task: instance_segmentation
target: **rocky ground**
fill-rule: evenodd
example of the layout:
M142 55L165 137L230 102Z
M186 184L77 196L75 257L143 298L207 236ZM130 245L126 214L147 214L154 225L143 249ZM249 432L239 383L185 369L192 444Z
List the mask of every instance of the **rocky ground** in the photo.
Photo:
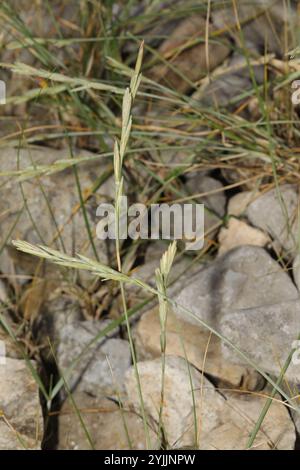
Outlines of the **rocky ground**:
M102 282L88 272L56 266L16 250L11 241L18 239L47 246L69 254L79 253L102 263L116 268L115 243L98 240L95 235L97 205L115 199L111 149L114 133L120 132L119 109L113 101L98 100L92 88L79 111L69 99L78 87L54 91L62 99L65 119L61 118L60 104L29 98L35 91L28 75L9 82L8 96L23 96L23 100L9 99L3 111L0 145L0 308L0 344L5 345L5 354L0 355L0 449L194 449L227 449L290 450L299 448L300 420L298 400L300 377L299 343L300 325L299 184L299 131L297 123L297 109L291 107L289 80L284 89L285 74L299 72L298 61L288 62L281 35L297 21L297 2L292 2L288 12L279 2L260 1L255 8L242 1L238 18L242 25L243 39L227 24L238 20L231 8L212 9L208 29L205 9L191 19L190 12L166 22L135 26L134 34L147 36L150 27L154 37L168 36L150 43L166 60L155 64L146 54L144 93L165 93L164 87L179 93L146 105L141 98L134 109L137 124L132 136L134 157L125 162L125 190L133 202L188 200L205 203L205 241L203 249L188 253L181 242L172 268L167 293L171 300L167 315L165 377L162 381L161 326L158 299L134 284L125 287L143 402L142 407L118 283L112 281ZM60 48L53 65L52 44L46 56L44 48L14 49L11 43L16 22L12 24L0 52L8 78L17 60L38 69L42 66L57 70L60 60L67 68L60 71L68 76L69 62L84 60L80 47L72 43L71 50ZM141 279L155 288L155 271L169 243L160 239L141 243L130 242L122 246L123 269L134 279ZM68 11L61 2L52 2L63 38L72 40L87 31L78 27L76 10ZM265 86L266 61L269 60L270 114L267 120L252 89L249 61L258 87ZM57 37L53 25L32 23L32 10L22 11L21 19L39 38ZM108 105L113 109L96 140L93 119L101 121ZM204 39L206 34L223 38L207 47L203 40L186 49L186 40ZM75 75L98 79L102 70L93 65L94 56L84 73ZM0 10L2 22L20 2L10 2ZM271 407L249 443L269 396ZM136 43L127 40L123 45L124 58L130 57ZM178 124L161 119L163 113L178 117ZM258 128L264 119L272 126L272 133ZM71 142L63 136L64 126L74 131ZM131 15L138 15L148 2L140 2ZM119 82L110 69L104 80ZM165 13L176 3L163 1ZM162 382L164 389L163 409L160 415ZM93 30L94 19L82 23ZM167 148L161 153L154 146L162 144ZM248 51L249 57L242 54L241 47ZM91 228L91 238L87 232L87 223ZM61 81L50 86L65 86ZM189 138L196 140L191 148Z

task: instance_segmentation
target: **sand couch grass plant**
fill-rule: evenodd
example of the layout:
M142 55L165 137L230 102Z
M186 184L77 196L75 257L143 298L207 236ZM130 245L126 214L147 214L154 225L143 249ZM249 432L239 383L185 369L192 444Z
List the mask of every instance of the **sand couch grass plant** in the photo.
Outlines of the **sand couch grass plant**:
M139 24L151 25L160 20L154 6L134 18L127 16L128 8L124 8L121 25L116 35L108 20L101 37L62 38L56 24L57 38L52 39L34 36L6 2L1 2L0 11L7 22L6 29L10 28L14 33L14 40L9 43L10 50L27 50L39 60L39 65L32 66L22 63L6 63L1 66L23 78L44 80L47 86L24 91L23 95L7 98L10 104L39 102L55 109L67 107L71 115L79 114L84 125L78 126L62 123L53 127L34 126L0 137L0 145L19 146L20 137L28 144L63 139L67 136L73 139L95 136L103 143L103 137L109 133L113 139L120 134L120 119L114 116L122 113L121 140L112 151L108 146L100 145L105 151L87 158L67 156L51 165L39 165L0 174L1 177L14 177L18 183L62 171L69 167L77 167L80 175L80 167L88 161L107 160L107 177L114 173L118 189L116 199L121 195L121 172L127 177L130 172L138 175L145 171L151 180L151 191L147 194L147 187L141 189L149 201L163 197L179 203L203 197L203 193L190 196L181 191L180 178L197 171L207 169L217 171L234 170L241 165L246 167L247 173L237 182L225 185L225 191L232 191L254 180L263 192L275 186L278 190L281 183L298 181L299 165L298 154L299 126L295 115L288 106L279 114L274 113L274 107L268 96L269 83L267 77L263 85L257 85L254 79L250 90L238 93L230 104L243 98L247 102L258 101L261 112L260 120L254 122L241 117L237 112L200 105L197 99L174 90L166 84L157 83L147 77L147 72L141 78L139 92L135 97L138 106L150 101L153 107L166 105L167 112L153 117L136 116L134 124L130 120L131 108L130 97L135 87L124 93L124 79L136 80L136 73L132 68L135 52L130 52L126 61L122 60L118 52L126 41L140 42ZM164 317L164 304L176 306L161 283L154 288L122 271L122 246L117 247L118 255L117 270L81 256L71 257L47 247L35 247L24 242L15 242L18 249L66 267L88 270L102 280L111 280L121 286L123 300L125 296L124 285L129 284L141 287L149 296L131 309L124 304L124 313L109 326L97 334L91 344L117 326L125 323L130 334L130 319L152 298L159 298L161 321ZM293 63L289 69L286 62L266 53L261 59L266 69L275 72L274 91L280 91L300 76L299 65ZM251 436L248 445L252 444L275 393L279 392L288 407L297 409L295 397L291 397L282 389L280 379L274 380L232 345L241 357L259 371L273 387L273 391ZM52 48L62 49L76 44L82 47L88 60L80 74L58 60ZM96 43L103 53L103 69L107 70L106 78L92 79L86 71ZM62 377L48 392L26 354L25 360L48 403L49 410L53 399L64 385ZM146 49L149 56L144 66L146 72L156 63L162 63L174 69L167 57L162 57L149 45L146 37ZM184 17L194 11L207 12L207 2L202 2L192 9L188 6L179 9L176 13L169 9L164 13L165 17L176 18ZM160 157L168 152L177 153L183 150L189 155L177 165L165 161ZM243 44L238 50L244 54L251 77L258 59L250 56ZM177 306L187 315L191 315L197 322L229 344L220 334L183 307ZM214 36L186 41L185 47L190 47L198 42L218 40L223 31L217 31ZM276 133L279 126L288 128L293 138L289 141ZM233 2L236 6L236 17L230 28L236 28L242 32L243 22L238 19L238 2ZM7 332L18 341L2 315L0 321ZM65 373L66 380L70 371L82 356L84 350ZM14 224L4 240L3 248L14 229ZM284 259L280 259L284 269L290 269ZM126 148L130 130L131 148ZM281 377L288 365L289 358L281 372ZM143 417L146 433L147 418ZM164 320L161 327L164 339ZM220 219L220 224L227 222Z

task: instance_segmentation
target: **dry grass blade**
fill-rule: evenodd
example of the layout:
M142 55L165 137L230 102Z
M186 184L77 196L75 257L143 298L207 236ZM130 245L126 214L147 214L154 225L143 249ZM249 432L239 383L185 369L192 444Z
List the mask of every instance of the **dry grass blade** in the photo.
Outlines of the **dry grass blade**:
M83 89L92 89L100 91L109 92L121 95L125 92L120 88L94 80L89 80L81 78L77 78L69 77L60 73L52 72L42 69L37 69L33 67L23 63L9 64L4 63L0 63L0 67L10 70L13 73L19 74L23 76L36 77L42 78L49 81L68 84L72 87L76 87L80 86Z

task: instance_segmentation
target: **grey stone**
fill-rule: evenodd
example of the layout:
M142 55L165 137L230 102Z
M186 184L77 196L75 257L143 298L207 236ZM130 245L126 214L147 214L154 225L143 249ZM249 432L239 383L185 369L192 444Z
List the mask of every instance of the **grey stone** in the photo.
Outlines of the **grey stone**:
M200 433L200 450L245 450L254 427L259 418L266 400L265 396L242 394L237 394L225 392L224 395L225 401L220 414L220 425L205 435ZM295 428L286 407L280 401L280 396L276 395L274 400L271 405L254 442L252 446L252 450L294 450L296 438Z
M19 325L15 324L10 314L10 310L11 304L8 287L1 279L0 282L0 310L2 319L10 329L15 335L17 338L18 334L17 332ZM22 359L22 346L20 342L18 346L16 343L10 336L8 336L3 327L0 323L0 342L5 342L6 356L7 357L18 359L18 358Z
M82 311L79 301L75 298L65 294L59 289L54 292L44 303L38 316L33 325L33 330L36 340L41 347L41 353L43 357L47 362L55 362L52 352L52 347L55 352L59 344L60 334L64 327L66 325L83 320ZM51 345L50 348L49 341Z
M23 344L21 343L16 344L16 342L2 330L2 327L0 327L0 343L5 344L5 356L6 358L17 359L23 359L23 350L24 352ZM13 332L17 338L18 325L10 321L11 320L7 315L7 318L5 318L6 323ZM1 358L1 353L0 355L0 360Z
M234 248L239 246L246 245L251 245L263 247L267 245L271 241L269 237L265 233L258 229L251 226L244 221L237 219L234 217L230 217L228 221L227 226L222 228L219 233L218 239L219 245L218 256L220 256Z
M298 298L298 292L288 275L270 256L263 248L252 246L243 246L235 248L205 267L201 269L190 278L182 288L178 287L174 300L180 305L190 310L195 316L213 326L217 327L217 322L222 316L223 312L246 308L257 307L267 304L292 300ZM177 306L174 311L180 316L198 325L199 323Z
M41 408L39 400L39 389L24 360L13 359L6 357L6 364L0 364L0 405L1 415L0 426L0 450L21 450L28 449L39 450L41 446L41 442L43 433L43 421Z
M0 266L4 274L12 274L11 261L16 255L16 264L21 266L22 260L26 265L24 269L26 274L33 273L39 260L34 257L24 256L9 245L12 239L22 239L35 244L47 245L65 251L71 255L75 252L94 258L83 215L79 205L79 197L72 167L62 171L36 178L31 178L22 182L22 187L16 177L3 177L0 193L1 231L0 243L6 242L7 248L0 256ZM8 172L15 171L18 167L23 170L38 166L48 166L59 160L70 159L69 150L58 151L44 147L36 147L22 150L7 148L0 150L0 172ZM97 205L113 195L113 187L108 181L86 202L86 210L100 262L106 263L108 259L107 252L107 244L103 241L97 239L95 235L97 220L96 213ZM82 193L91 189L99 174L105 167L98 163L90 162L80 165L80 180ZM75 157L90 157L94 155L84 150L79 153L75 152ZM59 237L57 232L58 226L60 230ZM81 279L86 278L80 273ZM9 240L5 239L9 233Z
M33 2L29 0L11 0L7 3L9 9L13 9L12 13L7 13L11 18L14 13L19 16L20 22L24 22L24 28L28 29L32 38L53 38L56 34L56 27L54 18L59 18L59 29L64 39L75 37L79 33L69 25L78 23L80 12L80 3L76 0L70 0L64 5L58 0L52 0L50 6L53 12L53 18L44 2ZM25 121L30 117L30 123L38 125L51 123L59 125L59 121L55 112L46 103L42 105L41 101L32 100L28 103L14 104L7 104L2 112L9 117L4 124L14 123L9 132L18 130L15 117L25 125ZM46 64L41 64L40 60L26 47L6 47L12 42L17 43L14 28L3 14L0 20L0 28L6 32L3 41L3 46L0 52L1 62L12 64L19 62L38 68L46 69ZM47 42L47 49L50 53L47 60L49 67L67 67L76 63L79 51L78 44L71 44L67 47L57 47ZM12 74L5 70L1 78L5 80L7 85L7 97L19 97L34 86L31 79L17 74L12 78ZM1 125L0 135L4 133ZM10 119L11 115L15 119Z
M226 37L222 37L223 41L209 45L209 63L206 59L205 54L205 45L202 43L194 45L190 48L181 50L171 63L180 71L180 77L171 69L164 64L157 64L149 71L149 75L152 80L168 82L173 88L182 93L186 93L192 86L183 77L187 77L194 82L204 78L207 72L211 72L222 63L230 55L230 48ZM183 35L189 34L195 36L200 36L205 34L206 23L205 18L201 13L194 12L192 16L184 18L158 49L158 52L163 55L167 53L174 48L180 49L184 42ZM212 31L215 29L213 25L209 24L209 30Z
M210 83L209 83L193 95L192 100L199 99L200 98L202 104L208 106L216 105L229 107L231 100L236 99L237 96L242 95L248 90L250 91L253 86L251 78L249 74L249 69L243 56L235 55L229 62L228 66L229 70L233 70L232 72L223 74L218 76ZM264 66L255 66L253 69L254 74L257 84L262 84L264 79ZM242 97L239 102L234 104L244 101Z
M297 339L300 333L300 300L286 301L272 305L266 305L259 307L234 310L225 314L220 318L219 327L221 333L258 365L264 370L276 376L278 376L291 351L293 348L293 344ZM285 375L286 379L295 382L300 382L300 366L292 361ZM244 359L242 358L225 343L223 341L222 346L224 355L227 359L237 363L246 363Z
M300 412L295 410L291 410L291 415L298 435L300 435ZM290 393L290 383L289 385L289 392L288 390L289 395L293 395L294 397L299 395L299 384L296 388L295 386L295 393L293 394ZM298 405L298 401L297 400L295 404L296 406Z
M7 305L9 302L9 296L7 287L5 283L1 280L0 281L0 304L2 304Z
M279 187L279 192L274 189L262 195L249 204L246 214L251 224L269 233L273 240L279 243L288 253L294 255L297 249L298 237L298 203L299 197L297 185L284 185Z
M257 196L260 196L254 191L243 191L241 192L236 194L229 199L227 211L228 215L239 217L244 214L245 211L250 202L254 200Z
M293 265L293 279L299 291L300 289L300 256L298 253L294 260Z
M128 342L119 338L104 337L95 342L82 356L71 372L66 377L70 388L86 392L96 396L113 394L122 389L123 379L126 370L130 367L131 361L131 356ZM61 331L57 353L58 364L62 372L65 374L75 358L81 354L87 346L95 337L98 333L108 326L109 322L93 321L86 321L82 322L76 322L64 326Z
M287 9L280 1L275 2L268 0L268 2L260 2L262 6L269 6L268 13L264 15L258 15L255 20L244 25L243 29L244 37L247 47L253 51L259 53L267 47L268 53L273 53L278 57L282 57L286 52L284 44L284 35L287 35L290 41L292 41L292 37L291 33L296 26L297 17L296 2L289 2Z
M193 421L193 398L191 390L191 383L189 379L189 371L188 366L183 358L172 356L167 356L166 361L164 389L164 405L162 417L165 436L171 448L195 444L195 439ZM157 423L159 420L161 381L161 359L157 359L151 361L139 362L138 367L143 395L145 410L149 417ZM214 399L214 406L203 406L202 427L203 432L208 432L219 424L218 411L222 406L223 402L222 397L216 392L212 384L204 377L204 389L206 394L208 389ZM126 389L128 401L139 414L141 412L140 403L134 372L132 367L126 374ZM198 399L199 392L201 385L201 374L192 367L190 369L192 386Z
M210 336L210 332L198 326L189 323L175 316L169 307L167 318L166 331L167 339L166 354L185 358L199 370L203 371L210 376L214 377L214 380L220 387L254 391L261 390L264 386L264 380L260 374L250 367L233 363L225 359L221 350L221 340L215 335ZM144 360L155 359L161 357L161 327L158 308L157 306L150 310L144 313L134 329L134 336L136 353L139 360Z
M185 359L172 356L166 356L162 424L169 449L183 447L205 449L245 449L251 432L260 415L266 397L224 392L220 393L207 378L192 366L188 366ZM252 448L263 449L293 449L296 437L293 423L286 408L278 401L273 402ZM143 394L144 406L150 421L156 423L154 429L157 433L157 426L161 401L161 359L137 363ZM138 413L142 412L133 369L130 369L126 375L126 388L128 401ZM196 413L198 435L195 434L195 411ZM193 386L193 394L190 392Z
M286 32L287 24L290 25L288 30L292 31L292 26L295 25L297 14L296 10L297 2L290 2L287 8L278 0L256 0L250 3L246 1L238 3L237 8L240 23L243 24L243 34L246 47L253 53L260 53L267 48L268 52L281 56L286 52L284 48L284 34L290 34ZM239 36L239 32L229 26L235 24L235 14L233 5L228 5L230 6L212 11L212 19L218 28L228 28L234 40L238 42Z
M206 208L212 210L217 216L223 217L225 214L226 199L222 183L214 178L205 175L199 174L201 175L195 174L188 178L185 185L190 195L204 194L208 193L209 194L197 198L198 201L204 204Z
M126 406L121 410L118 404L111 400L97 397L93 397L83 392L75 391L73 398L77 406L81 411L81 415L91 438L94 450L146 450L147 448L143 421L141 417L132 410L128 409ZM91 445L88 440L83 428L80 424L74 408L68 399L63 405L59 418L59 429L58 450L91 450ZM156 444L158 440L154 432L149 427L149 432L153 449L158 448Z
M222 183L211 177L200 173L187 178L186 186L188 194L191 195L203 194L203 196L195 198L198 203L204 204L205 213L204 214L204 242L203 247L208 248L216 236L222 223L221 219L225 214L226 198Z

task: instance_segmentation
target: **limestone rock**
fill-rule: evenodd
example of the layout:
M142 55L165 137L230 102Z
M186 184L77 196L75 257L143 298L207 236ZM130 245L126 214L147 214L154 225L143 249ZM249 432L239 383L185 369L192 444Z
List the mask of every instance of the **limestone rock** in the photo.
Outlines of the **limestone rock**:
M167 320L167 344L166 353L169 355L178 356L183 358L187 357L188 361L198 369L214 377L220 386L238 388L245 390L258 390L262 388L264 383L260 374L248 367L241 366L224 359L221 349L221 342L219 338L214 335L210 335L209 331L195 325L193 325L175 316L171 309L169 309ZM143 314L134 331L135 344L138 357L139 360L155 359L161 357L160 336L161 331L159 317L158 308L156 307L151 310Z
M66 324L67 325L83 320L83 318L80 305L77 299L66 294L57 289L52 294L43 305L39 314L33 326L33 331L39 345L42 346L41 353L44 359L49 362L55 362L51 349L52 347L55 352L58 347L60 334ZM50 341L51 347L48 345Z
M23 359L22 351L22 347L21 343L19 349L15 342L15 341L4 332L0 326L0 344L2 348L4 351L5 357L7 357L13 359ZM18 330L16 325L10 325L10 328L14 331ZM0 351L0 359L1 357L1 349Z
M206 208L210 209L212 211L220 217L224 217L225 213L226 198L224 192L222 183L214 178L209 176L200 174L201 175L195 174L187 179L187 181L185 185L190 195L194 195L203 194L203 196L197 198L200 202L204 204Z
M280 302L273 305L258 306L254 308L246 308L227 312L220 318L219 327L221 333L264 370L278 377L281 369L293 348L293 344L297 339L300 333L300 301L296 300L286 301ZM296 383L300 382L300 367L292 361L285 375L286 379ZM246 363L238 354L223 342L222 346L225 357L233 362L242 363Z
M83 392L76 391L73 397L76 404L79 409L95 450L144 450L147 448L143 421L141 417L126 408L121 410L115 402L108 399L93 397ZM87 438L83 428L68 399L64 404L61 411L59 419L59 439L58 450L90 450L91 446ZM156 447L157 438L152 430L148 429L154 450Z
M232 217L229 220L227 227L223 227L220 232L218 239L220 245L218 255L222 255L227 252L236 247L244 245L253 245L263 247L270 242L270 238L266 234L260 230L250 226L245 222Z
M183 288L178 287L174 300L179 304L174 310L176 314L195 324L200 325L195 319L180 309L179 305L188 309L201 320L205 321L213 326L217 327L217 319L222 317L223 312L255 307L287 301L298 298L298 292L288 275L270 256L263 248L252 246L243 246L235 248L207 266L201 269L191 277Z
M216 390L208 379L193 367L189 367L184 359L167 355L166 359L164 404L162 418L165 435L169 448L189 447L204 449L218 449L222 450L231 449L241 450L245 449L250 435L260 414L266 398L247 394L235 394ZM255 440L253 448L262 449L293 449L296 437L294 425L285 406L280 403L276 397ZM137 363L139 372L143 394L145 410L151 420L157 423L158 419L161 400L161 359ZM131 402L134 408L140 412L140 404L133 369L126 374L126 389L129 403ZM196 410L197 427L198 433L195 432L195 414ZM195 402L193 402L191 390L191 380L192 384Z
M24 256L9 245L12 239L22 239L35 244L48 245L66 252L72 255L74 251L93 258L93 254L79 202L78 192L72 168L68 168L60 172L29 179L20 183L16 177L3 177L0 193L1 231L2 235L0 239L1 243L7 242L8 248L0 255L0 266L4 274L11 274L11 260L16 256L16 264L26 263L25 270L27 275L34 272L38 262L37 258ZM18 167L23 170L36 167L53 165L56 161L70 158L68 150L59 151L44 147L27 149L21 149L5 148L0 150L0 172L8 172L15 171ZM102 241L96 239L96 226L97 222L96 211L98 204L105 201L108 196L112 196L113 188L107 181L86 203L86 209L95 244L100 260L105 263L107 262L107 245ZM99 163L89 162L80 166L80 185L83 193L89 191L99 175ZM94 154L83 151L73 156L88 158ZM9 233L9 240L5 239Z
M122 389L124 375L131 363L131 356L128 342L119 338L109 338L105 337L100 339L87 350L82 356L67 378L69 386L72 390L81 390L96 396L104 396L108 394L112 395ZM103 330L108 324L107 322L91 321L84 321L65 325L60 332L59 344L57 352L57 358L60 369L65 373L74 360L95 337L97 333ZM110 366L112 370L111 374Z
M300 289L300 256L298 253L294 260L293 265L293 279L299 291Z
M226 400L221 415L222 424L206 435L200 434L200 449L205 450L245 450L251 433L259 417L267 398L264 397L242 394L225 393ZM280 403L280 397L276 396L270 408L251 448L254 450L293 450L295 445L296 437L295 429L293 423L285 406Z
M251 203L247 209L246 214L251 224L270 234L273 240L277 242L290 254L295 254L297 249L298 237L298 202L299 198L297 186L292 185L284 185L279 188L279 193L274 189L262 195Z
M257 197L256 193L252 191L243 191L241 192L236 194L229 199L227 211L228 215L239 217L243 215L244 215L248 205Z
M195 439L192 390L189 375L188 365L184 359L172 356L166 356L164 405L162 416L165 437L171 448L178 447L185 445L195 445ZM149 417L156 422L158 422L161 399L161 359L157 359L151 361L139 362L138 367L143 395L145 410ZM207 379L203 378L204 382L204 398L209 393L214 399L214 406L206 406L205 399L202 409L202 429L205 434L218 425L219 422L218 411L223 405L223 399L215 390L213 386ZM126 390L129 403L131 403L136 411L140 413L140 403L133 368L126 373ZM192 386L198 400L201 384L201 374L192 367L190 369Z
M222 42L209 45L210 60L207 64L205 46L202 42L190 48L186 48L179 54L173 58L172 63L180 73L177 73L164 64L157 65L150 71L150 78L165 83L172 86L179 92L185 93L191 86L191 82L195 82L204 77L208 71L212 71L227 58L230 52L229 44L224 37ZM167 40L162 43L158 50L159 54L164 55L176 48L184 44L184 36L189 35L196 37L200 37L205 34L206 23L204 16L195 13L192 17L183 19L169 36ZM184 79L188 76L188 80Z
M16 359L6 358L5 364L0 364L0 409L3 414L2 419L0 419L0 450L7 450L40 449L43 431L43 422L41 409L39 401L39 391L36 383L26 365L25 361Z

